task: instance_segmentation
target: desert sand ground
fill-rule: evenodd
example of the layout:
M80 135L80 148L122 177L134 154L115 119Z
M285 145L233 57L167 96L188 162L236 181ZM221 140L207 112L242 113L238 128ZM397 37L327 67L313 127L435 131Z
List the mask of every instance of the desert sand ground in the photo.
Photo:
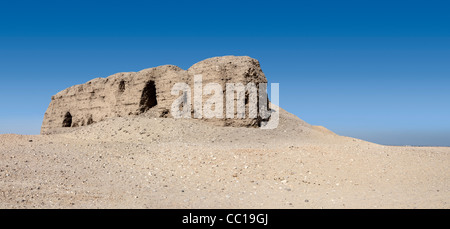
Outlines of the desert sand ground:
M450 208L450 147L397 147L378 145L360 140L336 135L322 127L311 126L294 116L282 110L280 116L280 126L273 130L263 130L255 128L216 127L194 120L155 119L142 116L119 118L114 118L85 127L62 129L60 134L31 136L17 135L0 135L0 208Z

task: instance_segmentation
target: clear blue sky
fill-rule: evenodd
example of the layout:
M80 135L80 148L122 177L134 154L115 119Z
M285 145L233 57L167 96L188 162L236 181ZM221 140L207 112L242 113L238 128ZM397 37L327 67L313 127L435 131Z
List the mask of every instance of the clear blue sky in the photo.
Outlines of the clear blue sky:
M0 133L38 134L43 116L52 95L72 85L86 82L93 78L104 77L119 72L134 71L165 64L174 64L186 69L191 65L209 57L227 55L247 55L259 60L269 82L280 83L280 102L282 107L311 124L324 126L340 134L384 144L405 145L450 145L450 2L428 0L420 1L252 1L132 1L124 1L1 1L0 10Z

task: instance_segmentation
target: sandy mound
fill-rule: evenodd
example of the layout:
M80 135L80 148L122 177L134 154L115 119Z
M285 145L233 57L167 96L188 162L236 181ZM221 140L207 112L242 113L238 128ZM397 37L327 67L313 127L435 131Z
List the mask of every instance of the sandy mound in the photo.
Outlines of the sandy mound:
M149 118L144 115L113 118L88 126L77 128L63 128L67 133L63 134L64 137L88 140L142 143L183 143L192 145L217 144L227 147L267 147L292 146L298 143L315 142L329 142L344 141L346 140L323 128L318 128L310 125L293 115L280 108L280 120L278 128L271 130L266 130L258 128L234 127L223 127L213 126L207 123L194 119Z

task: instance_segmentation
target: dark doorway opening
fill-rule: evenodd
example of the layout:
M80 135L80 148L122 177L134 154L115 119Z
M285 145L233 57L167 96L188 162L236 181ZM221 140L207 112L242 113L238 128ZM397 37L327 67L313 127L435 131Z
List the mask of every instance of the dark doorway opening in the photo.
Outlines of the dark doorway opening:
M121 80L119 84L119 92L122 93L125 91L125 81L123 80Z
M151 108L157 105L156 91L155 82L153 81L148 81L145 86L143 90L140 102L139 111L140 113L144 113L145 112Z
M64 117L63 124L62 122L62 127L71 127L72 125L72 114L71 116L70 112L67 112Z

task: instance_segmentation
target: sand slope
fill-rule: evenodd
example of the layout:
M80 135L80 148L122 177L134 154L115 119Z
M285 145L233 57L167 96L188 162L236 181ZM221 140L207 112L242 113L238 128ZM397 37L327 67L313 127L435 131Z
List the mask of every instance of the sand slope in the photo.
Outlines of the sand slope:
M0 135L0 208L450 208L450 147L388 147L350 138L338 136L322 127L315 127L282 110L280 114L280 127L274 130L264 130L249 128L215 127L195 120L152 119L141 116L110 119L90 126L63 130L60 134L31 136L9 135Z

